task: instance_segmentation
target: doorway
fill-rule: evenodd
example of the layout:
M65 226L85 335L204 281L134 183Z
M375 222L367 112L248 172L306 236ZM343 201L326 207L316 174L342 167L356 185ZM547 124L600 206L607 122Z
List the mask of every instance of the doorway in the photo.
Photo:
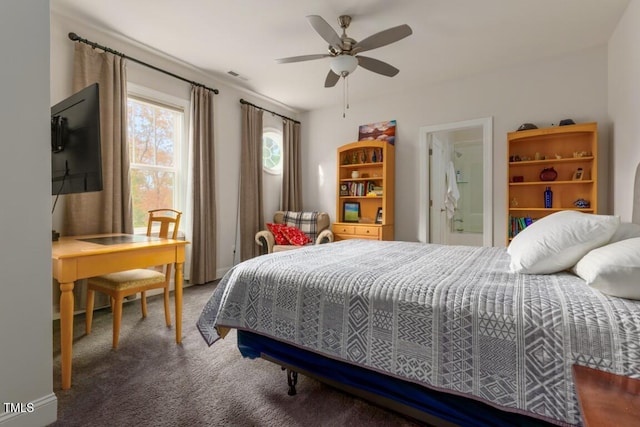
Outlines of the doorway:
M420 127L420 182L419 191L420 209L419 240L423 242L456 245L493 246L492 155L492 117L485 118L425 127Z

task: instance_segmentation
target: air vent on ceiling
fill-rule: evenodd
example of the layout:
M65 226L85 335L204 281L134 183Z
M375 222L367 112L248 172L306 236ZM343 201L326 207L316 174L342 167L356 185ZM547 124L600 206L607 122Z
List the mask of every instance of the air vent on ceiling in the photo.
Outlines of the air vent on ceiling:
M228 74L234 77L247 81L249 79L245 77L234 71L230 70L229 72L228 70Z

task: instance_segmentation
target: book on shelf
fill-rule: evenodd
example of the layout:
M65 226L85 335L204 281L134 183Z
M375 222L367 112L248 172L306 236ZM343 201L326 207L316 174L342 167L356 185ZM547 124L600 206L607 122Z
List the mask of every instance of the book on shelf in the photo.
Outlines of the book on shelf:
M372 181L356 182L351 181L346 183L347 187L347 192L349 196L354 197L362 197L367 195L373 192L378 196L382 196L382 187L376 187Z
M529 216L523 217L509 216L509 223L510 224L509 231L509 238L515 237L519 232L523 230L535 221Z

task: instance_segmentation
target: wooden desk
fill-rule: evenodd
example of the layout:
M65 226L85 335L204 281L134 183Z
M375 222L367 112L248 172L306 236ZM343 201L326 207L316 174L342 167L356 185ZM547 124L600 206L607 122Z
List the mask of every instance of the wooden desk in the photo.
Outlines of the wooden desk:
M584 422L586 427L607 426L607 425L619 427L636 426L640 424L640 379L635 379L606 372L574 364L573 370L577 393Z
M188 242L180 240L162 239L130 243L111 244L107 245L83 241L81 239L122 236L117 234L64 237L52 244L52 263L53 277L60 283L61 364L62 390L71 388L73 328L74 302L73 294L74 281L104 274L132 269L172 263L175 263L175 289L174 293L175 307L176 343L181 344L183 265L185 257L185 246Z

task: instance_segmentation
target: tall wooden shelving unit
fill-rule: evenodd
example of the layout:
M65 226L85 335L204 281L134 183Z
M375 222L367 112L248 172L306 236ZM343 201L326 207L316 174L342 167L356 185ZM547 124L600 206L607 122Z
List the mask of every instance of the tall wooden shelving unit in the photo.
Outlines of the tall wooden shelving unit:
M358 141L337 148L336 222L331 227L336 240L359 238L377 240L394 240L395 158L395 146L384 141ZM359 203L360 209L360 215L356 222L346 222L344 215L344 207L347 202ZM379 208L383 210L380 224L375 223ZM352 175L355 170L359 174L356 179Z
M513 218L529 218L534 221L555 212L566 210L575 210L590 213L598 213L597 180L597 123L583 123L571 125L511 132L507 134L508 180L507 214L508 244L517 232L513 225ZM557 173L557 179L550 181L542 181L540 175L544 168L553 168ZM544 190L549 186L553 193L552 208L544 208ZM587 209L574 206L577 199L583 199L591 203ZM578 180L573 179L578 168L582 168L582 177Z

